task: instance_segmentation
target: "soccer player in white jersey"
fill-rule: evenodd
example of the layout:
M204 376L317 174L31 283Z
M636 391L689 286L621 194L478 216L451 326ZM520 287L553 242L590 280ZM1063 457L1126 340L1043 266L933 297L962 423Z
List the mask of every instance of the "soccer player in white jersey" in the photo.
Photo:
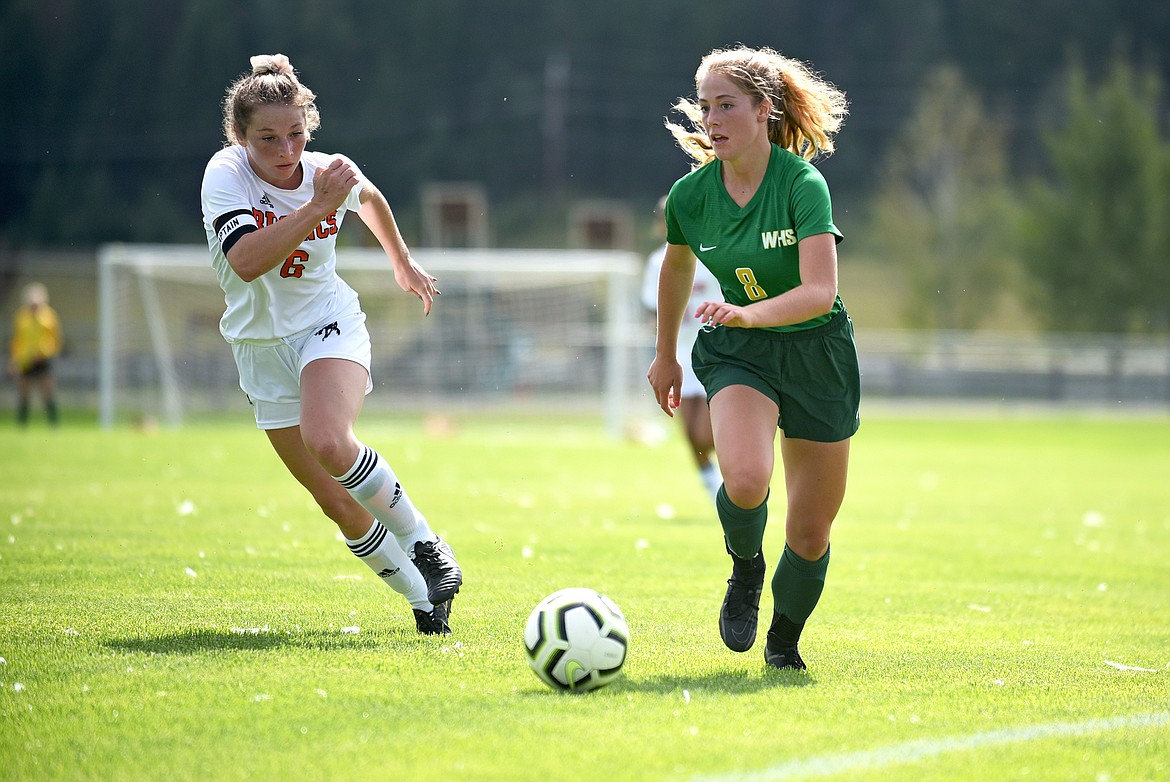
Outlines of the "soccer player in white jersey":
M716 500L722 479L712 456L715 452L711 420L704 387L695 374L692 364L691 353L702 324L693 316L702 303L721 296L719 283L712 273L699 263L696 267L690 297L687 302L677 342L677 359L683 371L679 405L682 426L701 480L712 501ZM659 277L666 248L665 242L648 255L644 273L641 297L643 306L652 312L657 312ZM666 200L665 196L659 200L655 210L658 232L665 238L664 210Z
M367 393L372 390L370 340L358 294L336 274L335 239L345 217L351 211L368 226L385 251L398 286L420 298L426 315L438 294L436 280L412 259L385 198L349 158L305 149L320 120L314 93L300 82L287 57L277 54L251 57L251 69L230 86L223 101L223 126L227 144L207 164L201 188L203 219L213 265L227 304L219 329L231 348L259 429L264 430L282 461L344 535L350 550L411 604L420 634L450 634L450 605L464 578L449 546L435 534L383 457L356 437L353 428Z

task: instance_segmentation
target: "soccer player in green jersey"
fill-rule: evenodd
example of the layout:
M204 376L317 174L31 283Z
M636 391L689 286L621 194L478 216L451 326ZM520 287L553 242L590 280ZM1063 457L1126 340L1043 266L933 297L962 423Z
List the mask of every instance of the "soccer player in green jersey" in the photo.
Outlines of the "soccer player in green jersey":
M719 279L723 300L703 302L694 315L704 323L691 359L708 397L722 482L716 507L733 568L718 621L721 635L728 648L742 653L754 645L766 568L762 549L778 426L787 502L784 549L772 576L773 613L764 652L765 664L779 669L806 669L797 647L800 635L822 592L829 559L830 529L844 498L851 437L859 426L860 378L851 322L838 294L836 245L842 238L833 221L828 185L810 160L834 151L833 138L848 111L845 95L801 63L770 49L715 50L702 59L696 73L696 101L682 99L675 105L690 125L666 124L681 148L696 160L692 171L673 185L666 204L667 246L659 281L656 355L647 374L658 404L671 417L679 403L683 371L676 357L677 337L698 260Z

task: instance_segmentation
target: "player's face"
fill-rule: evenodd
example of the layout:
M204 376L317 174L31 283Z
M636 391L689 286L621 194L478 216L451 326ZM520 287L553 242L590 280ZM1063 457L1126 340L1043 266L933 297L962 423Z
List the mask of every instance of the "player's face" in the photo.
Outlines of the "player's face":
M293 189L301 184L303 177L300 161L308 140L308 133L305 127L305 113L302 107L263 105L255 110L251 123L242 139L252 168L262 180L280 188Z
M746 151L759 145L761 137L767 142L767 102L755 102L733 81L722 74L708 73L698 85L697 96L704 127L711 141L715 155L722 160L734 160Z

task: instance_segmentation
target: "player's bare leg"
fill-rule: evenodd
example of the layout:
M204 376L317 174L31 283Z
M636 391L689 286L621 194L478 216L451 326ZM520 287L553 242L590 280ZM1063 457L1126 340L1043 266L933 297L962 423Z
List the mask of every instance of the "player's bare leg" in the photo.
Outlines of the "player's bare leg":
M418 631L427 634L444 634L450 632L447 618L449 606L435 606L426 598L426 583L407 555L380 523L345 490L317 461L305 445L300 427L293 427L266 431L271 443L290 472L312 495L327 517L334 521L345 537L348 548L390 587L405 597L412 607Z
M786 521L786 546L773 577L772 585L775 607L765 652L765 661L773 668L805 669L796 645L804 626L820 598L829 561L830 530L845 496L849 454L849 439L832 444L785 437L782 433L781 445L788 502Z
M364 403L367 373L362 365L345 359L327 358L310 362L301 372L301 435L306 447L315 460L332 476L342 475L352 466L360 451L360 444L352 429Z
M360 442L352 430L362 406L368 377L364 366L348 360L325 358L310 362L301 372L302 420L301 429L306 448L339 485L378 520L407 554L426 582L428 600L436 606L448 604L462 584L462 573L449 546L434 533L423 514L416 508L387 461L372 448Z
M348 548L389 586L405 597L412 607L419 633L438 634L450 632L447 617L448 606L435 606L426 598L426 583L407 555L377 519L353 497L321 463L319 453L338 453L338 444L346 438L332 438L332 445L323 444L328 439L320 434L339 419L335 419L313 429L318 452L311 452L306 442L304 429L300 426L266 431L271 443L290 472L312 495L325 514L334 522L345 537ZM339 409L352 412L352 396L341 395ZM301 418L308 421L303 405ZM322 419L314 419L314 423L320 425Z
M786 542L796 554L807 560L819 559L829 548L830 529L842 505L846 489L850 444L850 440L828 443L789 438L781 434L780 445L783 459L788 508L786 520Z
M686 437L702 481L712 500L716 498L722 479L711 457L714 452L714 438L708 405L704 396L700 395L683 396L679 409Z
M736 385L723 388L712 398L710 408L714 442L728 499L741 508L755 508L767 499L775 462L775 443L779 410L773 401L749 386Z
M309 452L304 443L300 426L265 431L268 438L288 470L310 493L325 515L335 523L347 539L355 540L366 534L374 520L371 514L358 504L318 462Z
M716 505L728 552L732 559L733 567L720 613L719 626L723 642L734 651L747 651L754 643L757 631L759 604L766 572L766 561L761 547L767 519L767 501L775 456L774 447L778 411L774 401L748 386L729 386L718 391L712 399L710 407L714 441L724 482L716 498Z

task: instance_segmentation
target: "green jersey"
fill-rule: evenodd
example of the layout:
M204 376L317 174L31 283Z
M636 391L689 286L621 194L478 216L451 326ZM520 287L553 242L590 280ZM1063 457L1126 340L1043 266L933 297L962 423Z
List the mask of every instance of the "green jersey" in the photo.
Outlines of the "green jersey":
M741 306L779 295L800 285L798 242L809 236L831 232L839 243L843 237L833 222L830 196L824 177L808 161L774 144L767 171L759 188L744 208L735 203L722 182L722 161L715 159L684 176L672 186L664 209L669 244L689 245L701 263L717 277L726 302ZM826 323L844 307L838 296L830 312L799 324L773 327L768 330L784 332L806 330Z

